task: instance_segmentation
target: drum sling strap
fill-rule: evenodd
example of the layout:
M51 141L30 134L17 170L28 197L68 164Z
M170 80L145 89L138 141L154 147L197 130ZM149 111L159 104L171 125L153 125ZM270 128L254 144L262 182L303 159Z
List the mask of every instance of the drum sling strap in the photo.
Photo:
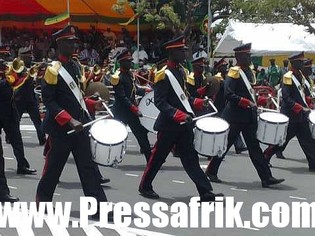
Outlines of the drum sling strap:
M313 99L315 96L315 95L311 86L308 80L306 78L305 80L305 84L309 91L310 93L310 95Z
M72 77L62 65L58 71L59 75L61 76L68 86L70 90L71 90L74 95L76 99L79 103L83 109L87 114L89 118L91 118L86 106L86 105L81 92L77 84L73 79Z
M190 105L187 97L184 92L179 83L175 77L170 70L166 69L165 72L166 73L168 77L172 87L176 94L179 99L187 112L192 114L195 115Z
M305 92L304 94L303 88L297 78L292 74L292 79L299 92L300 95L304 103L304 106L308 107L305 99Z
M256 102L255 92L254 90L250 84L250 83L246 75L242 69L239 70L239 71L242 78L248 91L251 96L252 99L255 104Z

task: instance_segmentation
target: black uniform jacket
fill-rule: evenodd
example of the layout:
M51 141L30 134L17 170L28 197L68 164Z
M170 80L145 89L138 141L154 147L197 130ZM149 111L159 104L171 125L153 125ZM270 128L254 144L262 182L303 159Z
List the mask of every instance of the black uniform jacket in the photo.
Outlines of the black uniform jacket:
M132 107L136 106L138 105L136 101L135 96L136 95L144 96L145 92L145 89L140 88L136 86L135 82L132 75L130 71L125 72L121 71L119 74L119 79L117 84L112 82L115 93L115 99L113 109L114 113L120 117L123 117L127 119L131 116L135 116L135 115L132 111Z
M66 83L62 77L58 73L56 84L49 84L46 79L42 80L42 95L43 101L47 109L47 111L44 122L44 131L49 134L55 136L61 136L66 135L67 131L71 130L69 124L60 125L57 121L63 113L69 115L73 118L83 123L86 123L90 121L90 119L88 115L83 109ZM75 61L71 60L67 62L62 64L64 67L72 77L74 81L78 84L81 77L79 70L79 65ZM47 70L45 76L47 76Z
M302 87L303 85L303 78L301 73L296 71L292 72L293 71L290 71L285 74L283 78L282 91L282 96L281 113L282 113L289 117L291 123L292 122L306 122L307 120L307 114L302 112L302 108L304 107L308 107L308 104L305 104L296 85L295 84L292 79L292 74L298 79ZM310 96L310 93L305 84L304 86L304 91L306 98L307 101Z
M13 90L11 86L9 84L4 77L2 78L0 78L0 117L7 118L11 117L11 113L13 109L12 107L13 99Z
M227 103L224 109L221 117L230 123L246 123L257 122L257 109L253 108L248 108L250 101L254 102L239 72L240 67L236 66L235 67L231 67L229 72L225 80L224 85L224 92ZM255 81L253 73L250 68L243 70L246 75L248 80L251 82Z
M176 94L170 82L168 77L165 73L165 68L158 72L159 78L154 87L154 102L156 106L160 111L160 113L154 125L154 129L158 131L178 131L187 128L187 125L180 125L180 123L175 121L174 118L176 115L177 109L188 114L180 100ZM186 75L182 68L171 68L170 70L173 74L177 80L184 91L186 91L186 95L188 94L185 88L185 83L184 79ZM193 97L189 97L189 101L192 106L195 100Z

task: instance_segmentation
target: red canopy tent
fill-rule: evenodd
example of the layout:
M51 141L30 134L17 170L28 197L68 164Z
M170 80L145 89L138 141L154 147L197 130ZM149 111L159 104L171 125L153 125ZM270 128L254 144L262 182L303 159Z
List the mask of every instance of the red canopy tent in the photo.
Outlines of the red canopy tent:
M0 28L5 27L27 28L32 29L43 29L60 28L60 25L53 25L45 26L43 22L47 19L63 13L67 11L67 0L0 0ZM111 10L111 8L116 2L116 0L69 0L70 6L70 23L76 25L81 29L90 29L92 25L97 29L103 29L110 28L114 31L120 31L122 27L119 23L127 22L134 15L134 11L127 5L124 14L120 14ZM125 27L130 31L135 32L136 30L136 22L133 22Z

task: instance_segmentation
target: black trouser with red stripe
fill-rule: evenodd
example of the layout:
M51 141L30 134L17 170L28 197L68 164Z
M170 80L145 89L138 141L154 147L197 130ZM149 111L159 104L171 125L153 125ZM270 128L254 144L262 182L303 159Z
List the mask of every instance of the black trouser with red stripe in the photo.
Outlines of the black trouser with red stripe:
M192 128L186 128L182 127L184 128L178 131L162 132L158 132L157 140L151 155L149 162L146 167L140 184L139 189L152 190L152 182L157 174L160 168L164 162L174 145L177 147L180 157L183 166L186 172L195 184L200 195L201 195L207 192L212 191L212 187L208 179L201 168L199 164L199 158L193 146L193 141L194 137Z
M290 122L289 120L289 123L287 133L286 140L283 146L269 146L265 151L267 155L267 156L271 158L272 155L279 151L284 151L284 150L291 139L296 136L301 147L307 159L309 166L310 169L315 169L315 141L312 137L312 135L309 126L307 122ZM269 160L266 161L270 161L270 159Z
M223 158L213 158L210 162L207 168L207 173L213 175L217 175L222 160L225 156L227 152L233 144L238 136L242 132L249 154L251 160L261 180L265 180L272 176L271 172L266 160L264 159L262 150L261 149L258 140L256 139L257 123L252 123L236 124L230 123L230 129L228 137L228 141L227 150L223 157Z
M97 201L107 201L106 196L100 184L100 180L96 172L94 163L92 160L92 155L90 147L90 140L87 133L81 132L80 133L64 136L57 137L49 136L50 148L46 155L46 160L42 176L37 188L36 202L43 202L52 201L53 195L60 176L69 156L70 152L73 154L83 190L85 196L95 197Z
M145 156L147 162L148 162L151 155L151 148L150 143L148 137L148 131L140 122L139 118L136 116L132 114L131 115L123 116L123 114L115 113L114 114L116 119L120 120L121 121L129 126L137 141L140 147L141 151Z

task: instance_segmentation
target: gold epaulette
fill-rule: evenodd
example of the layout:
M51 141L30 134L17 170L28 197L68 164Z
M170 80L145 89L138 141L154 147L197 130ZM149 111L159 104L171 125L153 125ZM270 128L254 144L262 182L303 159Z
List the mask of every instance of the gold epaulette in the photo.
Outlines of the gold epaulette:
M61 66L61 63L57 61L52 66L48 66L45 72L44 78L47 83L48 84L52 85L56 85L58 80L58 72Z
M167 67L168 66L164 66L163 68L156 72L154 78L154 82L155 84L162 80L164 80L165 76L165 71Z
M219 81L223 80L223 78L221 72L218 72L218 73L214 75L214 78Z
M292 85L292 71L288 71L285 75L284 73L283 80L283 84L288 85Z
M116 70L114 74L112 76L111 74L111 79L110 80L111 84L115 86L116 85L119 83L119 78L120 80L119 74L120 76L120 70Z
M239 79L240 77L240 71L239 73L240 68L239 66L235 66L230 68L228 73L228 77L230 77L234 79Z
M193 86L195 86L195 81L194 74L192 71L187 77L187 83Z

